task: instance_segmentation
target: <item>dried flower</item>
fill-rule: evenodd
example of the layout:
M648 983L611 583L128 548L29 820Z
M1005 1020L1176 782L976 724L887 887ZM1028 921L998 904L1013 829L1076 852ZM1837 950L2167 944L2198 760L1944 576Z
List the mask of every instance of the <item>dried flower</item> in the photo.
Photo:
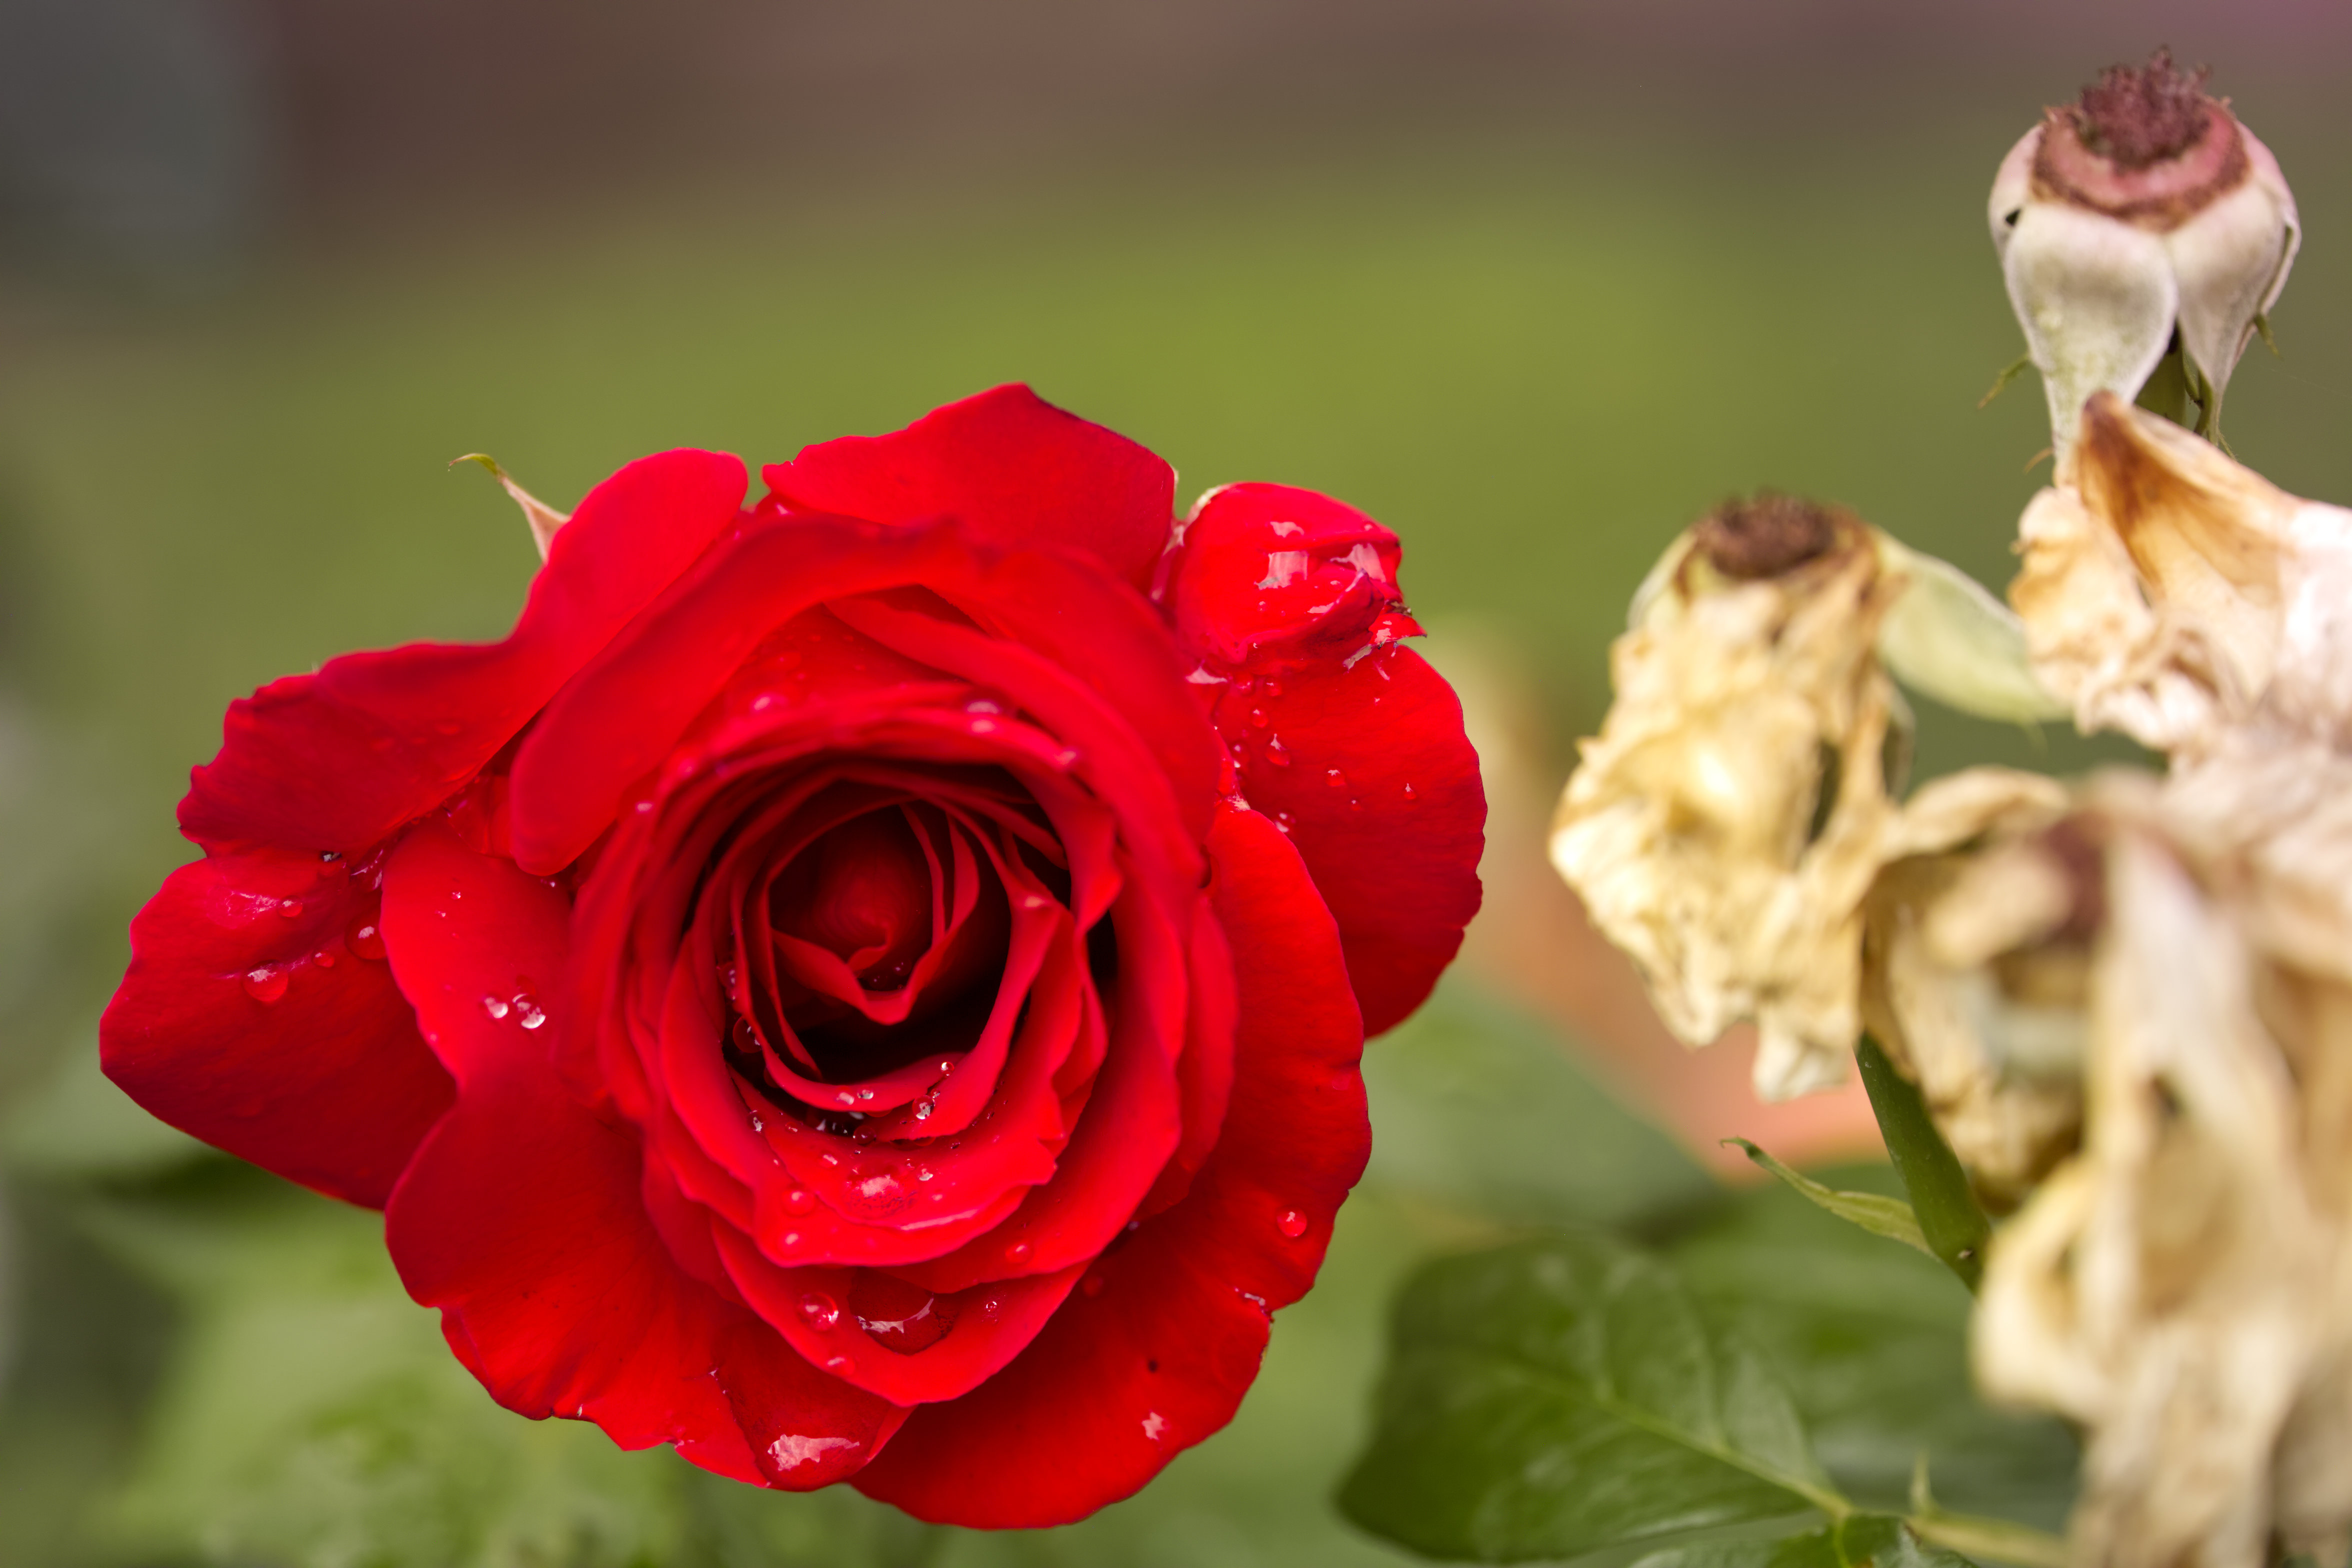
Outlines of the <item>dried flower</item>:
M2227 727L2251 724L2342 743L2352 742L2352 511L2290 496L2179 427L2102 392L2084 407L2072 484L2041 491L2021 520L2023 568L2010 590L2037 674L2072 706L2083 730L2118 729L2150 747L2193 756L2214 748Z
M1744 1018L1759 1024L1756 1087L1765 1100L1785 1099L1842 1080L1856 1030L1861 910L1892 810L1887 773L1900 767L1900 699L1874 652L1878 627L1903 579L1882 573L1872 531L1853 517L1785 497L1728 505L1677 540L1636 597L1632 628L1612 648L1616 701L1565 791L1549 842L1553 864L1583 898L1596 924L1638 963L1666 1026L1689 1045L1705 1045Z
M2087 1429L2084 1494L2074 1523L2075 1559L2084 1564L2187 1563L2256 1568L2275 1534L2292 1548L2342 1550L2352 1519L2352 809L2325 811L2291 854L2280 850L2286 810L2269 797L2292 775L2305 805L2323 778L2330 799L2346 799L2347 765L2309 749L2264 747L2219 756L2186 781L2105 777L2091 792L2105 829L2105 920L2092 963L2084 1151L2055 1172L1993 1244L1972 1337L1979 1383L1994 1396L2060 1411Z
M1886 862L1868 898L1862 1001L1864 1021L1901 1070L1919 1086L1931 1116L1981 1194L2005 1208L2021 1198L2074 1144L2079 1122L2090 942L2102 916L2097 856L2066 814L2068 792L2050 777L1995 768L1976 768L1926 784L1906 806L1885 848Z
M2051 110L2008 153L1994 182L1988 216L2010 295L2045 386L2062 479L2079 410L2101 388L2130 398L2140 393L2177 342L2186 396L2197 404L2200 432L2217 431L2222 392L2258 325L2284 286L2301 236L2294 197L2269 151L2235 119L2227 103L2204 92L2205 72L2183 74L2160 48L2144 68L2111 68L2072 105Z

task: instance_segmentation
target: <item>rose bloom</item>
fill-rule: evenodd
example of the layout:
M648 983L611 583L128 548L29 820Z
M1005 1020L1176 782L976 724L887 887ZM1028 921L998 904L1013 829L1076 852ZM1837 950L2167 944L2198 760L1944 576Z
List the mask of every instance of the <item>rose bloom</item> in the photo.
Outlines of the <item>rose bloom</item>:
M220 755L196 771L179 821L205 857L175 871L131 926L132 964L102 1024L105 1070L163 1120L300 1184L385 1212L391 1256L465 1364L510 1409L593 1420L625 1447L664 1443L719 1474L799 1490L843 1479L925 1519L990 1527L1067 1522L1129 1492L1232 1416L1259 1365L1272 1312L1307 1291L1370 1145L1359 1052L1424 998L1475 908L1485 800L1454 693L1404 647L1394 534L1331 499L1276 485L1225 487L1175 523L1172 469L1146 449L1008 386L939 410L897 435L826 442L764 472L769 492L744 510L745 469L731 455L674 450L625 467L561 523L515 631L493 646L421 645L341 658L231 705Z

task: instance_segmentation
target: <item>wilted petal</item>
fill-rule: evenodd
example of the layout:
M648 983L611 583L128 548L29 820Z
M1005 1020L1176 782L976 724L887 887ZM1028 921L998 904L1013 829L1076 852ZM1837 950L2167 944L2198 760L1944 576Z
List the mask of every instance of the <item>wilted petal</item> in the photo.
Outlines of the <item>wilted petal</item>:
M2083 887L2083 847L2059 825L2068 805L2064 788L2042 775L1982 767L1929 784L1906 808L1869 903L1863 1008L1867 1024L1900 1068L1918 1085L1931 1115L1981 1193L1993 1201L2015 1202L2073 1147L2079 1121L2089 933L2095 929L2096 889Z
M2153 748L2200 754L2213 748L2226 725L2259 724L2340 744L2352 740L2352 511L2294 498L2179 427L2103 394L2084 410L2074 487L2042 491L2021 522L2024 566L2011 589L2041 679L2073 705L2081 728L2120 730Z
M2144 787L2109 796L2108 921L2095 958L2085 1147L1995 1239L1972 1338L1978 1376L1990 1394L2059 1410L2088 1428L2084 1495L2074 1522L2076 1561L2088 1564L2195 1563L2249 1568L2262 1562L2271 1529L2271 1456L2326 1331L2335 1239L2305 1194L2296 1085L2264 1021L2263 963L2235 921L2153 826Z

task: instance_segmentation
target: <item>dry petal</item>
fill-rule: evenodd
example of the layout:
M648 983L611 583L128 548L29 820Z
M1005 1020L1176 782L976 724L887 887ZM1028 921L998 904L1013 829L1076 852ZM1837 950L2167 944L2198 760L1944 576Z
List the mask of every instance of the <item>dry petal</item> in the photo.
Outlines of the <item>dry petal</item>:
M2077 857L2057 826L2069 807L2064 787L2042 775L1981 767L1925 785L1904 812L1888 846L1889 861L1869 895L1862 1002L1864 1020L1898 1065L1919 1087L1931 1115L1981 1192L2003 1206L2018 1201L2074 1144L2079 1122L2087 972L2086 914Z
M1971 1338L1979 1378L1991 1395L2063 1412L2087 1428L2084 1488L2074 1525L2076 1561L2089 1565L2192 1564L2251 1568L2263 1562L2278 1505L2306 1537L2340 1528L2338 1416L2313 1397L2315 1378L2342 1360L2330 1298L2344 1270L2341 1180L2314 1151L2343 1149L2339 1129L2315 1128L2309 1088L2293 1067L2298 1057L2352 1064L2352 994L2338 979L2294 970L2252 939L2244 904L2263 895L2242 861L2204 862L2164 826L2166 803L2153 783L2109 781L2096 792L2106 826L2106 921L2094 960L2084 1145L1995 1237Z
M2352 739L2352 511L2293 497L2172 424L2101 393L2084 408L2074 486L2042 491L2021 523L2023 570L2011 589L2040 679L2072 705L2084 730L2117 729L2153 748L2194 755L2213 749L2231 726L2267 725L2341 746Z

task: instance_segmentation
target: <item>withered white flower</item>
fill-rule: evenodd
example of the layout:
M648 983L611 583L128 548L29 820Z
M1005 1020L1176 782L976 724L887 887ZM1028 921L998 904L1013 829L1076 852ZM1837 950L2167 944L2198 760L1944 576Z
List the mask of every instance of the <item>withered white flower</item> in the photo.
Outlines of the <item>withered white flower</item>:
M1874 651L1879 624L1903 580L1882 572L1871 529L1855 519L1786 497L1727 506L1678 540L1636 597L1633 627L1612 647L1615 703L1564 793L1549 844L1553 864L1582 897L1596 925L1637 962L1667 1027L1695 1047L1750 1018L1760 1027L1755 1085L1765 1100L1787 1099L1842 1080L1856 1033L1861 908L1890 816L1888 755L1902 744L1899 697Z
M2278 853L2270 832L2281 812L2263 799L2282 776L2241 754L2199 770L2197 800L2143 778L2102 778L2091 793L2105 826L2106 917L2093 959L2084 1144L1995 1237L1971 1337L1979 1382L1993 1396L2059 1411L2084 1426L2088 1440L2074 1553L2085 1565L2173 1563L2258 1568L2275 1532L2292 1548L2341 1550L2352 1521L2352 888ZM2302 848L2339 872L2352 850L2352 815L2339 808ZM2351 781L2342 762L2329 762L2337 794Z
M2040 491L2021 519L2022 569L2010 590L2036 672L2050 689L2070 703L2083 730L2116 729L2156 749L2195 756L2211 749L2230 727L2251 725L2342 744L2352 742L2352 510L2292 497L2179 426L2101 392L2084 408L2072 484Z
M2258 325L2284 288L2300 242L2294 199L2272 154L2220 100L2203 92L2205 73L2183 74L2160 49L2144 68L2112 68L2073 105L2053 110L2011 149L1996 176L1988 214L2011 298L2045 387L2062 479L2082 405L2101 388L2131 399L2146 385L2178 339L2186 391L2202 432L2216 431L2225 386Z
M2066 819L2066 788L2043 775L1978 767L1929 784L1906 804L1892 832L1867 906L1862 1005L1864 1022L1901 1070L1918 1085L1931 1116L1981 1194L2005 1206L2022 1197L2073 1145L2079 1124L2090 942L2102 914L2096 856Z

